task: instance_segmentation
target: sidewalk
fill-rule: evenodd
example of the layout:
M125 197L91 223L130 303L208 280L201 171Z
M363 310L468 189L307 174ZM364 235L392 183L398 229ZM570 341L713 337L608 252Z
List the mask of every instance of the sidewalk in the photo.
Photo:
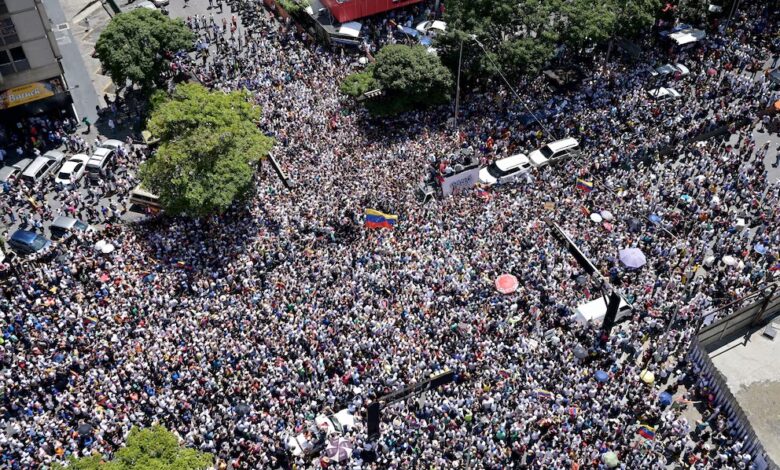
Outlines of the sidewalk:
M78 39L74 34L78 35L83 30L83 26L69 23L70 19L66 15L58 0L42 0L52 24L53 31L62 56L61 62L64 70L64 75L74 103L74 109L79 120L86 116L94 123L97 119L96 107L100 104L90 71L96 69L88 68L83 59L84 54L80 48Z

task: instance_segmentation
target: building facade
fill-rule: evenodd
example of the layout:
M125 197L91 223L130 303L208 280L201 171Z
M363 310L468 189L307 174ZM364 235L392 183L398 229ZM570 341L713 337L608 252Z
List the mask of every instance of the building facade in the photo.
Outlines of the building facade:
M0 120L7 123L11 120L67 108L70 112L70 101L64 79L60 61L61 55L52 30L53 26L50 21L40 0L0 0L0 91Z

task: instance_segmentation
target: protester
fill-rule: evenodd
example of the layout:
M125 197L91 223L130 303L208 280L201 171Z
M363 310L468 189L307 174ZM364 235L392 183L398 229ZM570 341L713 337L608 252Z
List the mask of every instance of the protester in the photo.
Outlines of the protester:
M369 401L447 369L456 372L456 382L382 410L382 437L371 442L363 427L349 433L356 468L599 468L607 451L616 453L623 468L664 468L675 463L693 468L750 468L751 455L712 398L709 383L687 361L686 350L698 326L738 307L707 314L778 280L780 187L766 180L766 148L757 148L750 131L771 92L762 74L752 77L729 65L740 56L770 58L765 39L778 30L753 31L750 19L763 14L761 2L745 2L731 27L712 32L702 45L669 61L685 63L692 72L673 84L684 98L676 104L654 103L645 92L648 72L660 54L630 68L615 60L592 72L577 91L551 93L539 79L521 83L535 109L559 109L543 123L555 137L577 137L583 152L563 165L539 168L517 185L468 191L421 207L412 191L420 178L434 179L478 158L483 164L552 141L538 125L522 126L518 117L527 111L504 90L464 97L458 132L447 127L448 109L408 113L398 120L374 121L337 92L337 84L349 71L352 57L330 53L262 10L247 7L232 21L240 34L202 18L189 21L210 52L203 61L181 57L175 68L192 72L216 90L248 89L263 111L262 130L276 139L275 155L295 185L288 191L264 165L253 198L224 214L198 220L160 217L137 224L119 224L120 207L103 202L107 184L124 194L136 184L135 170L146 155L123 148L119 168L85 198L71 188L59 190L63 210L105 230L80 233L43 256L30 258L25 270L2 286L2 401L0 453L3 468L36 468L72 456L115 452L131 427L160 422L178 434L187 446L209 452L234 468L325 468L324 460L291 457L284 436L306 431L315 415L347 408L364 424ZM553 236L546 220L559 224L634 307L634 317L607 333L571 319L577 305L600 296L598 287ZM6 219L49 220L56 215L45 201L48 188L29 188L18 182L1 202ZM364 230L361 217L366 207L400 215L395 230ZM688 143L689 138L743 118L750 124L734 130L732 138ZM630 270L617 259L620 248L641 247L648 265ZM494 280L505 272L520 280L517 292L505 296L495 291ZM679 409L694 400L702 402L702 423L686 422ZM615 216L609 225L593 222L589 215L607 210ZM680 406L663 406L657 397L667 390ZM105 239L116 249L104 255L93 247ZM72 136L65 144L79 152L87 143ZM576 189L577 178L594 183L591 193ZM655 428L653 439L639 437L641 424ZM655 373L656 383L646 384L639 376L645 370ZM37 210L26 209L29 198L42 202Z

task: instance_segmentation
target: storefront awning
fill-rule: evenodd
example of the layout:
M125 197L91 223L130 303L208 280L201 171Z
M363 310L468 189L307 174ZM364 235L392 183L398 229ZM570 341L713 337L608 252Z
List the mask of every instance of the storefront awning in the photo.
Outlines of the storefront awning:
M58 77L36 82L5 90L0 95L0 110L11 108L54 96L65 92L64 84L61 78Z

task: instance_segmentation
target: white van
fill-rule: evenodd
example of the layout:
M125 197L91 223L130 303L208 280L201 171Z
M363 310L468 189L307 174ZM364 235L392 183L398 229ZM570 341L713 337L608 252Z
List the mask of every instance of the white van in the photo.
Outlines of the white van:
M55 172L63 163L65 159L65 154L56 150L50 150L43 155L38 157L24 169L21 179L28 184L35 185L39 183L49 175Z
M537 168L569 158L579 151L579 144L577 140L573 138L567 138L549 143L541 148L532 152L528 157L532 165Z
M608 298L600 297L579 305L576 310L573 316L576 321L582 325L586 325L590 322L599 327L602 323L607 311ZM615 321L618 322L624 318L633 316L633 308L621 296L621 299Z
M156 195L142 188L140 184L130 192L129 199L129 205L136 205L156 211L159 211L162 207L159 200L159 196Z
M87 174L91 180L97 180L101 177L101 172L105 171L113 161L115 153L112 149L102 147L98 147L87 162L86 167Z

